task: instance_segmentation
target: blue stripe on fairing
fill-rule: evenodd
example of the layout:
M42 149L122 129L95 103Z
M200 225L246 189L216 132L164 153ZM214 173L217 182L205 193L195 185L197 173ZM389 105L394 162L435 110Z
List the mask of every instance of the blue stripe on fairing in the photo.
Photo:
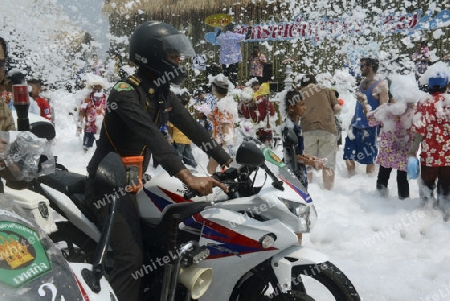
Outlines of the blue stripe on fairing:
M309 193L306 193L291 183L280 177L283 181L284 182L290 187L305 200L306 203L311 203L312 201L311 197L310 197Z
M148 190L144 187L143 189L144 191L157 208L162 212L166 206L173 204L173 202L171 202L160 196Z

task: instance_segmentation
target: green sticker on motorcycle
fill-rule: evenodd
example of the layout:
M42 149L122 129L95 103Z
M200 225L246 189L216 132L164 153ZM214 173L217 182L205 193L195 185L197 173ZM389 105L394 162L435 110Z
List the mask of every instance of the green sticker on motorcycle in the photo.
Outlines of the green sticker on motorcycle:
M14 287L20 287L28 283L34 279L47 273L53 270L45 250L40 241L38 234L33 230L21 224L13 222L0 222L0 281Z
M273 151L268 148L264 148L263 150L263 154L264 154L266 160L277 166L281 168L285 167L286 165L282 160L281 158L276 155Z

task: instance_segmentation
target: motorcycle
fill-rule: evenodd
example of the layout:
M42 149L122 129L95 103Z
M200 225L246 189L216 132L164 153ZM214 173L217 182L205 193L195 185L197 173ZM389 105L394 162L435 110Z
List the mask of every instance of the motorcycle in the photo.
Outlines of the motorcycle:
M89 301L117 301L115 294L104 277L99 281L103 289L99 294L93 292L83 280L82 270L91 268L89 264L68 262L40 226L35 223L34 217L30 210L24 209L16 202L21 202L29 207L30 203L28 199L6 194L0 194L0 278L1 300L8 301L16 300L27 301ZM44 208L41 203L40 208Z
M116 301L116 296L104 276L99 279L99 285L104 289L98 294L92 291L82 277L83 270L90 269L90 265L86 263L76 263L67 261L47 234L58 230L49 209L49 201L40 195L25 189L17 190L18 187L22 188L27 179L37 174L48 172L52 162L45 150L45 143L42 139L38 139L34 134L50 139L54 138L54 128L45 122L37 122L28 127L31 131L23 132L0 132L2 139L10 142L4 151L2 160L11 173L8 178L6 190L0 193L0 280L1 300L9 301L13 300L34 301L63 301L67 300L82 301Z
M230 188L227 194L217 188L209 196L199 197L177 180L164 173L147 180L136 196L142 221L142 233L144 233L145 263L135 275L144 279L147 300L163 300L169 295L169 300L187 300L191 299L206 300L299 300L303 301L322 300L324 295L338 301L355 301L361 300L354 286L344 273L328 260L326 256L302 245L302 235L310 232L317 217L312 199L287 165L271 149L262 147L250 139L243 142L236 151L237 166L212 175ZM94 223L92 214L84 202L83 190L85 177L62 169L53 174L39 178L29 188L46 196L53 208L67 218L66 222L59 223L57 232L51 237L56 241L65 241L69 247L66 253L66 260L89 260L96 245L104 232L100 232ZM105 168L103 174L108 175L112 170L123 167L118 156L110 152L112 160ZM114 204L113 195L119 195L119 190L115 190L112 194L94 203L96 207ZM175 256L185 252L186 245L195 245L195 251L187 255ZM269 161L276 170L277 176L265 163ZM295 134L291 134L292 142L296 141ZM166 286L161 294L158 288Z

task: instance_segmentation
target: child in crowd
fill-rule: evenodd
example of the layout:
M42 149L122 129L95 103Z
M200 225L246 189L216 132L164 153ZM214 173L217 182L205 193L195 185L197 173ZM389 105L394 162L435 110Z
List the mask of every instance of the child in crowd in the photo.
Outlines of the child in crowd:
M42 84L40 80L34 79L32 79L28 81L28 85L32 87L31 93L31 97L35 100L40 109L40 116L52 121L52 111L49 103L47 99L43 97L42 98L40 94L42 91Z
M305 99L302 93L296 90L289 90L286 94L285 98L281 105L281 111L284 116L284 121L281 126L281 130L284 153L284 162L289 165L291 169L306 189L308 187L307 172L307 165L317 169L323 169L323 162L315 157L304 154L304 144L301 126L299 124L300 117L303 115L306 109ZM288 132L292 129L297 137L296 145L294 149L290 148L287 142Z
M213 126L213 134L214 138L224 149L228 151L231 156L233 155L234 131L234 124L237 119L237 105L232 96L228 94L231 84L228 78L222 74L219 74L213 79L212 84L213 93L216 97L218 99L217 104L211 115ZM210 157L207 168L208 172L212 174L217 171L218 163L211 157Z
M211 88L206 85L202 87L195 91L196 99L196 103L199 104L207 104L210 108L210 112L211 112L215 109L217 101L215 97L210 93Z
M212 135L213 133L213 128L212 124L209 120L208 117L211 113L212 112L209 104L205 103L201 103L194 105L195 113L195 117L200 124Z
M78 125L78 132L81 132L82 123L84 119L85 124L84 129L83 146L85 151L92 147L95 140L95 134L99 133L101 126L106 110L106 102L107 98L105 93L103 92L103 88L106 88L105 80L101 78L92 77L88 82L88 87L92 90L88 97L84 101L80 109L80 117Z

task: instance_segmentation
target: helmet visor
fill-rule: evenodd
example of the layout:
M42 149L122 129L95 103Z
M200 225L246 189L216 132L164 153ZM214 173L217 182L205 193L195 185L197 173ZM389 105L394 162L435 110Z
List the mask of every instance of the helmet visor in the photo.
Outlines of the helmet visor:
M195 52L189 40L184 34L180 33L181 34L176 34L164 37L163 40L163 51L168 54L178 54L181 56L195 57Z

